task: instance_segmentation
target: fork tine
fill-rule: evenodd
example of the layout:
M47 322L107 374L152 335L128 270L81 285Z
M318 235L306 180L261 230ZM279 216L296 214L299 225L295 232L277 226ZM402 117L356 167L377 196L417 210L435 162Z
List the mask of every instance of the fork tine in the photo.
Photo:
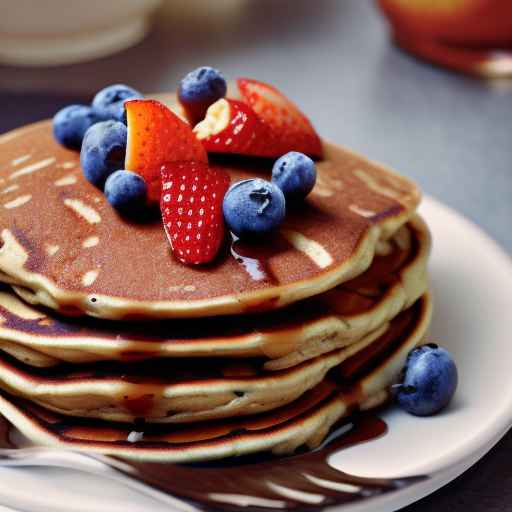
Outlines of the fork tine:
M307 478L307 475L299 473L290 474L288 471L286 474L278 475L270 475L269 481L280 486L304 493L320 496L323 498L317 503L323 506L337 503L341 503L353 500L357 494L354 493L346 492L323 486L316 482Z
M292 491L295 498L296 499L311 506L323 507L328 505L332 505L336 503L342 503L354 499L353 495L325 487L319 486L298 475L291 480L278 484L284 489ZM306 496L303 498L300 496L303 492ZM288 498L291 495L285 492L285 494ZM283 490L280 490L280 494L283 495ZM311 500L308 498L315 498Z
M340 471L329 465L325 464L321 466L315 466L313 471L309 470L309 474L317 478L339 482L341 481L351 483L357 484L356 482L352 482L352 475L348 475Z
M255 496L240 494L219 493L208 496L208 500L203 496L200 502L205 505L205 510L216 510L224 512L272 512L276 510L294 510L299 508L300 503L281 496L277 496L273 499L263 498L259 496Z
M179 468L186 471L186 475L192 477L187 479L187 485L175 488L174 492L180 496L198 503L204 503L210 509L212 501L219 503L223 510L247 510L247 505L237 505L236 502L249 503L252 510L296 509L301 503L295 500L283 496L268 486L265 477L260 474L258 479L253 475L223 470L215 471L204 470L195 475L188 473L189 468Z
M390 491L401 487L401 485L397 483L398 481L382 478L369 478L357 476L345 473L336 469L329 465L325 465L321 467L315 467L313 472L309 472L309 475L315 479L321 479L337 483L353 485L360 488L362 493L366 495L372 495Z

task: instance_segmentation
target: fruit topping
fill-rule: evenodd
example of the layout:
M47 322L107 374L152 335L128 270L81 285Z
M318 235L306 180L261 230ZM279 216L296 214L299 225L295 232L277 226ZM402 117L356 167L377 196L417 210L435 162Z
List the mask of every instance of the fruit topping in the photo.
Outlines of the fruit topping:
M115 84L104 88L96 94L92 102L92 107L99 117L105 120L111 119L126 123L125 106L126 100L143 98L142 94L131 87L121 84Z
M86 178L97 187L102 188L108 176L118 169L122 169L124 163L127 139L127 130L125 125L121 122L109 120L97 123L91 126L85 134L82 145L80 156L81 167Z
M277 229L284 219L286 210L285 203L285 198L281 190L274 184L265 180L257 178L244 180L234 184L230 187L224 198L223 207L224 216L227 226L236 237L249 239L267 234Z
M322 145L319 137L307 117L299 110L297 106L273 86L248 78L241 78L236 81L243 101L248 104L273 133L276 138L275 142L279 155L293 150L301 152L313 157L322 157Z
M212 153L231 153L250 156L275 156L279 154L278 150L272 146L272 134L249 106L240 101L228 99L220 99L209 107L204 120L195 126L194 131L198 139L201 140L206 150Z
M166 233L176 258L187 264L204 264L214 260L224 240L226 223L234 236L243 239L257 238L275 231L285 219L287 201L303 200L315 185L316 169L311 157L319 157L322 153L321 141L309 121L296 106L274 87L252 79L242 78L237 81L240 99L226 98L227 84L220 72L210 67L201 67L188 74L180 83L178 98L190 121L197 124L193 131L190 125L157 100L144 100L139 92L125 85L111 85L98 92L90 106L72 105L58 112L54 118L54 134L59 142L71 148L81 147L80 161L85 177L97 187L102 188L109 203L124 215L137 215L153 204L159 204ZM272 182L257 178L244 180L229 187L230 177L223 168L208 166L207 152L278 158L272 170Z
M280 188L288 201L298 201L303 199L310 193L314 186L316 181L316 166L312 159L302 153L291 151L279 158L274 164L272 171L272 182Z
M161 191L161 176L160 169L164 163L183 161L207 163L207 155L203 146L196 138L189 125L173 113L164 105L154 100L133 100L126 103L128 134L126 157L124 168L135 172L145 179L148 189L148 198L150 202L159 202Z
M70 149L80 149L84 135L88 128L101 120L91 107L84 105L69 105L56 113L53 119L53 132L56 139L59 143Z
M225 232L222 208L222 204L230 179L226 171L218 167L209 167L206 163L189 161L187 162L172 162L163 164L160 169L161 173L162 189L160 205L164 227L174 254L182 262L188 264L203 264L211 262L217 254L224 239Z
M144 179L137 174L126 170L117 170L108 177L105 184L104 192L109 203L121 213L125 215L133 216L142 211L146 203L147 188Z
M142 95L137 91L125 85L111 85L98 92L94 98L91 106L85 105L70 105L62 109L56 113L53 119L53 129L56 140L61 144L71 149L76 149L80 150L85 133L90 127L96 123L109 120L118 121L125 123L126 119L124 103L129 99L138 98L142 98Z
M458 375L455 363L450 353L434 344L427 344L414 349L409 353L406 363L403 382L393 387L398 402L407 412L419 416L426 416L435 414L447 406L454 394L458 383Z
M209 106L226 95L227 87L226 81L219 71L211 67L202 66L187 74L181 81L178 91L178 98L185 110L190 122L194 124L203 119Z

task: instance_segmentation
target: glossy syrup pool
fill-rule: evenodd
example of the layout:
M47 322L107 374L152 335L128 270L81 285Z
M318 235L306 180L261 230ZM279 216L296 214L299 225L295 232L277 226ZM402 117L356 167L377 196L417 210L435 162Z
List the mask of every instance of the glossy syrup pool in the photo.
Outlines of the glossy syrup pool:
M190 501L206 510L266 510L270 509L301 510L317 510L329 506L355 502L402 489L424 479L423 475L396 479L370 478L353 475L334 468L328 462L330 457L338 451L378 438L387 432L387 424L372 412L355 416L351 421L337 424L326 439L318 449L309 451L303 450L291 456L277 456L266 454L259 454L200 464L178 465L166 465L155 463L130 463L137 471L140 479L151 485L180 498Z
M194 505L203 510L260 511L272 509L287 510L317 510L330 506L357 502L387 493L397 491L422 480L424 476L416 476L394 479L359 477L334 468L328 462L330 457L341 450L379 438L387 432L387 424L374 413L362 413L335 425L326 439L319 448L310 451L302 450L290 456L277 456L266 453L208 462L182 465L165 463L123 461L119 465L117 459L112 458L112 465L127 476L142 481L151 486ZM14 428L4 421L0 423L1 446L6 448L27 447L27 440Z

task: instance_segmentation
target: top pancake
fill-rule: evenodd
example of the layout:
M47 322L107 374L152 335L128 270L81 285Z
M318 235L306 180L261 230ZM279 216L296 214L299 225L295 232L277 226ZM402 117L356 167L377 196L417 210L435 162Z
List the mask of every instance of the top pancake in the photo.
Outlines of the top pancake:
M3 246L0 252L0 269L9 279L31 290L33 301L69 314L84 314L111 319L136 318L200 317L271 310L323 292L363 272L371 263L378 240L387 238L412 215L419 201L419 192L411 182L344 149L326 143L324 160L318 163L318 182L305 204L296 209L289 209L284 227L275 237L257 245L228 244L213 265L198 267L185 266L174 259L160 220L134 223L120 217L107 201L102 192L86 181L81 172L78 153L67 150L54 142L50 121L43 121L0 136L0 227ZM272 161L232 159L211 162L225 167L234 181L257 176L269 178Z

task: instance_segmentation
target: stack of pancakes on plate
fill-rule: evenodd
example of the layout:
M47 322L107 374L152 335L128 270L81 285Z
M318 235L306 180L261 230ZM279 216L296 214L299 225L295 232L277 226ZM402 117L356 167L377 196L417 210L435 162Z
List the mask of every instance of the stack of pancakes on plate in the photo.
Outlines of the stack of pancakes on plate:
M389 387L398 377L408 352L423 339L430 321L431 306L427 288L427 264L430 248L429 229L415 211L421 195L411 182L347 150L325 144L325 158L317 163L318 177L314 190L301 207L289 209L283 229L272 238L253 244L229 242L213 266L187 267L173 258L160 220L129 221L119 216L98 190L83 178L77 153L62 148L53 139L50 122L41 122L0 136L0 279L3 283L0 294L0 412L34 443L68 446L146 460L187 461L224 457L265 450L286 454L304 444L317 447L338 418L380 405L389 398ZM226 158L215 163L224 166L234 181L251 177L269 177L271 161Z

